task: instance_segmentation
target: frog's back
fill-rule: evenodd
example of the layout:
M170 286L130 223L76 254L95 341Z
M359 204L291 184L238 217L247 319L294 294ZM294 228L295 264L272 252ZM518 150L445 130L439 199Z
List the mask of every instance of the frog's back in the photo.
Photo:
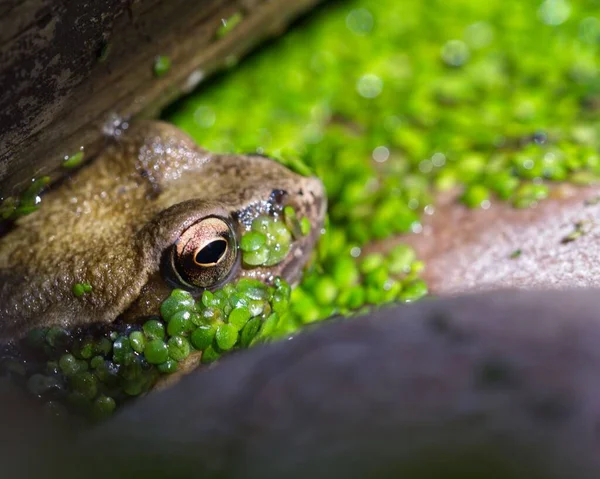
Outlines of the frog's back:
M39 210L18 220L16 227L0 239L0 337L12 336L32 327L54 324L68 325L85 317L86 322L110 321L135 298L152 268L144 264L146 256L139 251L137 234L163 207L160 200L165 184L177 179L185 170L200 170L211 156L200 149L186 136L170 125L157 122L141 123L127 135L125 140L112 144L96 159L43 196ZM73 295L72 288L77 283L92 284L93 293L78 298Z
M19 220L15 229L0 239L0 339L22 334L31 328L59 324L65 326L112 321L138 299L143 288L160 270L163 253L176 242L184 231L200 219L212 216L227 217L236 236L247 226L242 218L249 211L267 211L273 198L287 198L301 216L309 217L314 228L321 228L325 210L323 186L316 178L303 178L268 158L250 155L215 155L198 148L192 139L173 126L159 122L145 122L138 125L120 141L110 145L99 157L43 196L40 210ZM312 248L317 235L312 235L293 248L294 260L282 265L289 276L297 277L306 255L302 249ZM77 283L91 284L93 292L75 297L72 290Z

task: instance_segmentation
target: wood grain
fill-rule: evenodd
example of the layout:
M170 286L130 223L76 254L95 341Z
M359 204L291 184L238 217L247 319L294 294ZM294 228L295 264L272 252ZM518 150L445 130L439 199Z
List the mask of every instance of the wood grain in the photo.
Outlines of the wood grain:
M207 76L233 60L238 59L267 37L281 33L293 19L317 4L320 0L99 0L91 2L59 0L0 0L0 196L5 197L18 191L33 177L49 174L57 175L64 156L76 153L83 145L87 157L93 156L102 146L105 134L102 129L113 120L156 116L162 107L193 88ZM223 21L237 13L244 15L241 23L221 39L216 35ZM159 54L171 58L172 67L166 75L156 78L153 71L154 60ZM104 60L101 54L107 44L110 52Z

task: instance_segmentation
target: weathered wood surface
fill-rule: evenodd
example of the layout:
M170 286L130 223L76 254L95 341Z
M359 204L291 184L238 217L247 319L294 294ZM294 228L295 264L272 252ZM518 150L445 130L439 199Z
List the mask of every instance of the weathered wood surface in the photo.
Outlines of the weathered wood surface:
M282 32L291 21L321 0L105 0L83 1L49 0L0 0L0 197L8 196L33 177L56 172L65 156L76 152L84 145L87 158L92 155L103 145L103 128L111 119L156 115L160 108L196 86L202 79L231 60L242 56L264 38ZM157 79L152 71L156 55L167 55L171 60L173 68L165 75ZM237 13L244 15L242 21L226 36L216 38L222 21ZM107 58L103 59L101 53L107 43L109 47Z

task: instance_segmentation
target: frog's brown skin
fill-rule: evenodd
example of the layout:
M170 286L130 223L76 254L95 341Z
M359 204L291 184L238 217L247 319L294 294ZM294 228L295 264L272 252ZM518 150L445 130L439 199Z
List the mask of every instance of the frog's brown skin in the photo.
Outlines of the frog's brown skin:
M198 148L190 138L174 126L159 122L145 122L135 126L118 142L109 146L97 159L45 195L38 211L19 220L15 229L0 239L0 339L4 340L22 336L32 328L58 325L69 328L78 325L113 322L119 315L156 314L160 303L172 289L161 275L161 257L185 229L202 218L213 215L229 218L238 240L252 215L272 207L274 197L294 207L299 215L308 217L311 223L311 234L293 242L291 250L282 263L271 267L248 269L242 267L239 258L230 279L246 276L267 280L279 274L292 283L296 280L309 256L323 223L326 205L323 186L319 179L299 176L272 160L259 156L217 155ZM94 291L76 298L71 290L75 283L90 283Z

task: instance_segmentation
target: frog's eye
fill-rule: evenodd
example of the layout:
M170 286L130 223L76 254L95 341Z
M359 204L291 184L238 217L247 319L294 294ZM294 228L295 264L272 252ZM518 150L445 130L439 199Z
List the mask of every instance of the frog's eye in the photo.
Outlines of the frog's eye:
M236 262L237 256L237 246L233 232L228 223L219 218L211 217L202 220L194 224L184 231L171 250L171 267L178 281L184 285L199 288L211 288L218 285L229 276Z

